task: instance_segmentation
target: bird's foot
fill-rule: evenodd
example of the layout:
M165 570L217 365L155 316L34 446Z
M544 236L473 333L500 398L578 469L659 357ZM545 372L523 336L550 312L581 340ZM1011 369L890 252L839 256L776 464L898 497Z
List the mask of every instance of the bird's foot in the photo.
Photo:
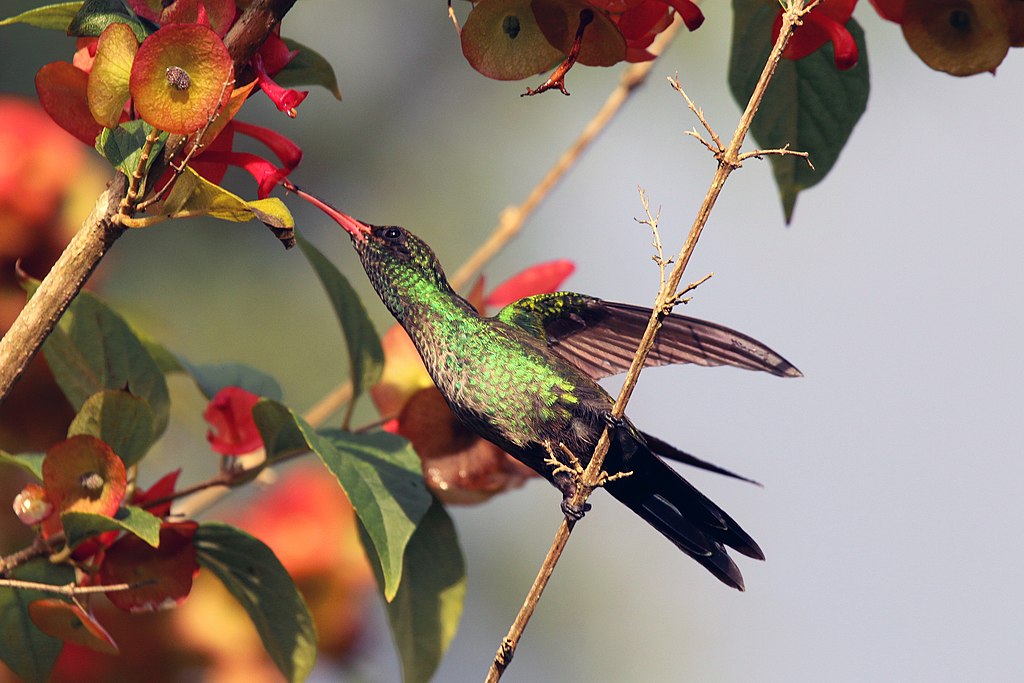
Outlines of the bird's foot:
M617 416L610 412L606 412L602 414L602 419L612 432L614 432L624 427L626 422L624 416Z
M592 506L588 503L584 503L580 505L573 505L572 501L573 495L563 496L561 505L561 509L564 515L567 520L574 523L583 517L585 513L591 510Z
M557 456L552 445L547 445L548 456L543 463L552 468L552 480L555 485L563 494L561 509L568 522L574 523L583 517L585 513L591 509L591 505L587 503L574 504L573 500L581 484L585 469L579 460L571 450L562 443L558 443L559 450L564 454L568 464Z

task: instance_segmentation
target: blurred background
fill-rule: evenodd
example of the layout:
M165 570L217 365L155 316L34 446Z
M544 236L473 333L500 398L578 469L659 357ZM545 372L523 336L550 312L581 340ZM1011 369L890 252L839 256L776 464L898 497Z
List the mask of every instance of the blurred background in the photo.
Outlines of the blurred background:
M668 368L645 372L628 411L637 425L697 455L761 481L763 489L696 471L685 475L744 525L766 551L767 563L740 560L748 592L730 591L601 492L575 533L505 678L510 681L901 681L1020 680L1024 560L1021 441L1024 436L1024 335L1020 153L1024 146L1024 56L1013 50L996 75L956 79L929 69L908 49L900 32L863 2L855 14L867 33L872 85L868 109L828 179L799 197L793 222L786 227L768 163L751 160L729 181L689 267L687 281L714 272L683 312L735 327L767 343L797 365L806 377L788 381L732 369ZM248 120L282 130L307 151L293 181L366 221L408 226L431 243L451 273L489 233L503 207L522 200L614 88L621 69L573 69L567 83L573 97L519 98L525 83L496 83L477 74L466 64L442 3L345 3L305 0L288 15L282 33L322 52L336 69L344 101L316 88L291 122L260 98L246 107ZM659 283L636 186L642 186L660 212L665 251L677 253L715 168L712 158L683 132L698 124L664 78L675 74L724 138L740 114L725 86L732 14L717 2L699 32L681 36L655 67L654 74L580 164L485 272L492 285L535 261L570 257L578 267L566 287L613 300L649 304ZM132 232L120 240L95 277L95 289L132 322L193 362L242 361L280 379L288 405L305 410L345 378L345 352L334 315L301 253L285 251L263 226L193 220ZM479 506L451 508L467 560L469 585L462 625L436 681L480 680L536 573L560 519L557 493L537 481ZM217 465L204 440L203 401L191 384L173 379L174 424L146 466L149 480L184 465L183 484L207 477ZM0 93L34 97L33 74L45 62L70 59L74 43L54 33L17 25L0 29ZM369 617L342 665L320 664L318 680L391 681L400 676L382 610L371 600ZM300 228L351 277L381 332L391 326L338 227L288 197ZM75 170L95 195L104 171ZM7 0L5 16L37 3ZM239 175L235 188L251 198L254 188Z

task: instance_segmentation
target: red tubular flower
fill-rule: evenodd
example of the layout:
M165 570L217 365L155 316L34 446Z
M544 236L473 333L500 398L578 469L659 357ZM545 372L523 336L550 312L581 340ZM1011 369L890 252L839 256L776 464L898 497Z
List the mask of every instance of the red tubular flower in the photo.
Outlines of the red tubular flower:
M226 166L235 166L241 168L250 174L257 182L258 186L257 195L259 199L266 198L270 193L288 174L288 169L276 167L270 162L254 153L233 152L208 152L202 156L203 161L212 164L222 164Z
M289 49L287 45L280 37L280 24L268 36L258 51L268 74L275 76L298 55L298 51Z
M262 143L274 153L280 161L283 167L291 171L300 163L303 153L300 147L288 138L281 134L271 129L240 121L234 120L233 125L236 132L246 135Z
M261 55L257 53L252 60L252 65L256 71L260 87L273 102L278 109L293 118L297 116L296 109L308 94L308 91L300 91L284 88L273 81L268 72Z
M204 412L204 418L212 428L206 435L214 451L227 456L236 456L254 451L262 446L262 438L252 417L252 409L259 400L259 396L238 387L225 387L218 392L210 402Z
M667 0L668 4L672 6L681 17L689 31L693 31L700 27L704 20L704 16L698 6L690 0Z
M834 60L838 70L847 70L856 65L859 55L855 41L845 25L850 19L857 0L830 0L817 6L805 16L803 25L795 28L793 35L782 57L792 60L799 60L811 54L828 42L832 43L834 50ZM782 9L773 24L773 41L777 39L782 23Z

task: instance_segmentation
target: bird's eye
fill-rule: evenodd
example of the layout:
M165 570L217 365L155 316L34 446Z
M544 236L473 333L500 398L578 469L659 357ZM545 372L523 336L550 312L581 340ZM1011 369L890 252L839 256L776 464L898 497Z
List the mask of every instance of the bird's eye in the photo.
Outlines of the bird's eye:
M397 240L401 235L401 230L396 227L391 227L385 230L384 235L385 239L392 240Z

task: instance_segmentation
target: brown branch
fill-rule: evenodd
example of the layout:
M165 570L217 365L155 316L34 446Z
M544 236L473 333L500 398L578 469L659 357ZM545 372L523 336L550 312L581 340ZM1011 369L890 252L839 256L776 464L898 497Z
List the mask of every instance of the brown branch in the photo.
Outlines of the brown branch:
M741 147L794 27L808 10L804 8L804 0L790 0L783 13L782 27L752 95L740 119L729 146L716 156L718 167L668 280L662 283L648 325L612 410L613 417L621 417L631 396L664 317L669 314L686 266L725 182L732 171L739 167L739 156ZM509 664L524 630L564 548L573 527L571 522L563 520L520 612L498 650L486 679L488 683L495 683ZM580 508L600 481L603 463L611 442L611 430L605 427L570 504Z
M57 585L13 579L0 579L0 587L6 587L25 590L33 590L52 593L69 597L88 594L118 592L134 589L147 582L142 582L138 584L125 583L106 585L82 586L72 583L64 585Z
M36 293L26 305L0 342L0 404L6 398L12 387L103 257L125 230L114 218L128 191L127 177L118 172L100 196L92 212L43 281ZM225 37L225 44L234 62L235 74L247 75L249 60L273 28L294 4L295 0L255 0L245 11ZM177 152L166 148L165 158L172 158ZM184 141L183 135L176 145L179 151Z
M91 213L20 313L0 342L0 403L7 396L10 390L102 258L125 229L113 220L127 187L127 178L118 172L99 197Z

